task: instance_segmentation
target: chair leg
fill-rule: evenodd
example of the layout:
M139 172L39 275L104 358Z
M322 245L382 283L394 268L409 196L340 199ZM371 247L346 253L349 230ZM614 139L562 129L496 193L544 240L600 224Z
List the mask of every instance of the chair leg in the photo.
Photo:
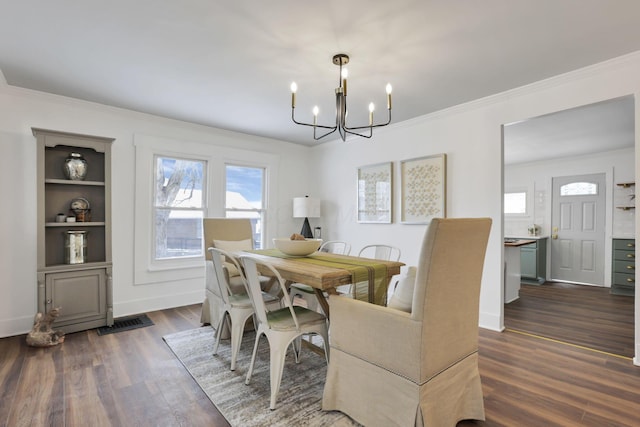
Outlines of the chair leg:
M235 319L233 315L231 315L232 319L231 320L231 366L230 370L235 372L236 362L237 356L241 345L244 329L247 317L239 316L235 315Z
M330 350L328 333L328 329L324 327L317 327L310 331L310 336L314 335L315 334L320 335L323 341L323 343L325 354L325 358L328 365L330 358Z
M284 366L287 346L283 347L279 345L273 345L269 342L270 348L270 382L271 386L270 407L271 410L275 409L275 405L281 382Z
M297 337L292 341L292 345L294 352L295 360L295 364L300 362L300 358L302 343L302 335L301 335ZM311 337L311 334L309 334L309 337Z
M214 346L213 355L215 355L218 353L218 349L220 340L222 333L222 329L227 313L228 312L224 311L221 316L217 324L216 329L216 341Z
M327 331L321 331L320 330L319 335L321 335L323 341L323 345L325 353L325 357L327 364L329 364L330 356L330 350L328 333L325 332Z
M262 332L258 331L256 331L256 337L252 356L248 372L246 377L245 384L249 384L250 382L254 367L259 341Z

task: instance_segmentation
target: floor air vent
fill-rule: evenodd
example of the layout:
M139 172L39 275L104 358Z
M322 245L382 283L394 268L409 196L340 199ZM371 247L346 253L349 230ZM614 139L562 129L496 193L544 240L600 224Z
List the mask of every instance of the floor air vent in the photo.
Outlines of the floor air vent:
M97 335L105 335L125 331L131 330L153 325L154 323L150 320L146 314L140 314L140 315L125 317L114 320L113 326L107 326L101 327L97 329Z

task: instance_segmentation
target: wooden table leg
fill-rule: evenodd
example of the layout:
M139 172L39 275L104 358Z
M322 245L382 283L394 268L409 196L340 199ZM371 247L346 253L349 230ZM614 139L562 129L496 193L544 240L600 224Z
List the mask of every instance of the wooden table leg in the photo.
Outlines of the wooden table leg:
M321 289L315 288L314 287L315 294L321 307L325 314L328 319L329 317L329 305L327 300L324 295L324 293Z

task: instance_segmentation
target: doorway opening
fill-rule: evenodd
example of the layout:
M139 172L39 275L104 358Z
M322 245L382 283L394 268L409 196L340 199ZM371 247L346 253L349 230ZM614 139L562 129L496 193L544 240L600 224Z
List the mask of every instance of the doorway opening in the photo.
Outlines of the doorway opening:
M503 127L504 161L503 187L505 192L525 192L524 212L504 214L504 238L534 239L537 249L544 248L535 257L523 249L521 257L523 275L517 299L505 304L504 323L508 329L528 328L527 332L565 341L574 336L579 341L581 325L589 325L597 315L591 310L602 311L594 302L593 292L601 292L600 298L626 298L609 293L614 270L613 247L616 237L635 238L635 209L616 209L624 196L627 206L629 197L617 184L635 182L635 116L633 96L627 96L508 124ZM612 311L630 320L614 320L627 334L628 344L615 345L606 342L606 334L588 334L593 341L587 345L602 351L622 352L621 348L634 348L634 297L630 296ZM547 321L538 315L566 298L575 298L572 305L579 307L572 322L553 322L553 314L547 313ZM535 274L525 273L534 258ZM578 230L583 237L566 234ZM598 238L589 230L597 230Z

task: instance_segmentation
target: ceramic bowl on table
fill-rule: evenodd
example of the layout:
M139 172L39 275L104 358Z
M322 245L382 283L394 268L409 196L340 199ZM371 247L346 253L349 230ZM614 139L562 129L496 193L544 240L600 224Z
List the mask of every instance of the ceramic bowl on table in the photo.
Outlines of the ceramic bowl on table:
M321 239L290 240L292 239L288 238L274 238L273 241L276 248L285 254L292 256L306 256L311 254L318 250L323 240Z

